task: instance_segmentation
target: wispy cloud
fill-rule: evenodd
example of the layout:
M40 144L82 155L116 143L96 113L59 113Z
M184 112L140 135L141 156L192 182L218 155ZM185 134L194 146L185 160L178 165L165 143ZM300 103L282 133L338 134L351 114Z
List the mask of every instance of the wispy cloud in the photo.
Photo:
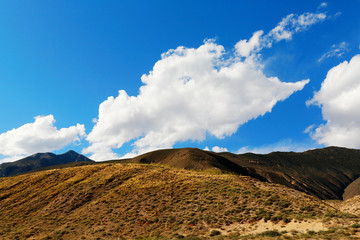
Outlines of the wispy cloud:
M265 145L258 147L250 147L248 146L240 148L237 152L238 154L250 152L260 154L265 154L277 151L286 152L292 151L295 152L301 152L318 147L311 144L301 143L297 143L290 139L286 139L272 144Z
M300 15L294 14L290 14L285 17L271 30L265 35L263 30L254 32L252 37L248 40L240 40L235 46L236 51L240 56L247 57L252 54L256 54L262 49L271 47L274 42L278 42L284 40L290 40L295 33L306 31L309 27L320 22L324 21L328 16L324 13L308 13L308 12Z
M305 13L300 15L294 14L290 14L284 18L282 20L275 28L270 31L267 37L269 42L275 41L277 42L283 40L288 40L292 38L293 34L307 30L309 27L313 25L326 19L326 14L324 13Z
M326 2L321 2L323 3L319 4L318 9L326 8L328 5L328 3Z
M323 54L318 60L318 62L321 62L326 59L333 57L338 57L338 58L343 56L343 54L349 51L350 51L348 43L344 42L342 42L338 44L333 44L330 49L330 50Z

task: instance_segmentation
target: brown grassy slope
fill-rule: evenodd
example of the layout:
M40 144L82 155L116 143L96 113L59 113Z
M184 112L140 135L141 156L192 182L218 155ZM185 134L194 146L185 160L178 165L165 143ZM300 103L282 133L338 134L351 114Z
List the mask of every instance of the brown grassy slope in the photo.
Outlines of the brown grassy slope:
M356 196L360 195L360 178L358 178L346 187L344 191L343 198L345 200L347 200L353 198L355 196Z
M247 177L231 175L218 175L174 169L160 166L129 164L102 164L45 171L0 179L0 239L116 239L123 237L132 239L140 236L159 235L170 237L175 234L208 236L211 229L242 222L251 222L263 219L274 221L311 218L322 219L328 216L338 219L345 216L318 200L299 192L276 185L261 182Z
M288 152L275 152L263 155L259 154L242 154L238 155L227 153L219 154L222 156L247 169L250 169L265 178L270 182L277 183L299 190L318 197L322 199L341 199L346 187L360 176L360 150L350 149L335 147L329 147L325 148L312 150L300 153Z
M232 172L236 171L237 165L231 162L226 159L211 152L203 151L199 149L193 148L183 148L181 149L169 149L159 150L143 154L132 159L124 160L124 162L141 163L154 163L164 165L168 165L179 168L196 170L215 169L219 169L225 171Z
M177 168L191 170L204 170L217 172L230 173L234 173L254 177L263 181L267 180L259 175L254 174L241 166L220 155L213 152L208 151L204 151L196 148L182 148L180 149L169 149L159 150L143 154L132 159L121 160L117 162L127 163L156 164L165 165Z
M328 148L312 150L301 153L287 152L276 152L264 155L260 154L250 154L215 153L192 148L161 150L144 154L132 159L125 160L124 162L143 163L157 163L185 169L203 170L208 169L217 169L223 172L230 172L253 177L263 181L281 184L307 193L322 199L341 199L346 187L360 176L360 150L350 149L335 147L328 147Z

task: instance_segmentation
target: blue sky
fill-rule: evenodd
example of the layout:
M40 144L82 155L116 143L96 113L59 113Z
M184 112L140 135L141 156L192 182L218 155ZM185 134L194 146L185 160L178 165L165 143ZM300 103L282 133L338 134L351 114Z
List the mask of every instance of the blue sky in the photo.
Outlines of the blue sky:
M12 161L34 153L50 151L58 153L73 149L99 160L135 155L147 151L167 147L194 147L218 151L224 149L233 152L267 152L277 150L298 151L331 145L359 148L360 116L355 112L360 106L360 67L358 58L360 41L360 1L271 1L251 1L41 1L0 1L0 119L0 161ZM249 44L253 34L261 30L262 34L253 36L253 45ZM271 82L271 77L276 77L279 82ZM98 107L103 105L101 117Z

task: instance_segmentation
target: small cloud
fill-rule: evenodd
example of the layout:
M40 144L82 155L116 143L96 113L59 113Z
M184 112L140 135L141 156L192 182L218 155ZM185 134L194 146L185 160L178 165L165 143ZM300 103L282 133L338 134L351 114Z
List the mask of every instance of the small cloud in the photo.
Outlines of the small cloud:
M327 17L325 13L310 13L308 12L300 15L294 14L290 14L283 18L281 22L277 26L271 30L267 36L270 47L272 41L278 42L282 40L291 40L294 33L302 32L306 30L311 26L326 19Z
M329 5L328 4L327 2L322 2L318 7L318 9L325 8Z
M254 53L258 53L262 49L271 47L274 42L278 42L284 40L291 40L293 35L296 33L305 31L311 26L318 23L323 21L329 17L324 13L311 13L307 12L300 15L296 14L290 14L283 18L270 32L265 35L262 30L254 32L252 37L248 40L240 40L235 46L236 51L239 56L244 57L249 57Z
M211 151L216 152L228 152L228 149L223 147L215 146L213 147L212 147ZM210 151L209 147L207 146L202 150L206 151Z
M213 153L214 152L228 152L228 149L223 147L215 146L212 148Z
M332 57L336 57L338 58L342 57L344 53L348 52L350 50L347 42L342 42L338 44L333 44L328 52L324 53L318 60L318 62L322 62L324 60Z
M343 12L339 11L335 14L330 16L330 18L334 20L342 14L342 13Z
M315 126L317 125L313 124L309 126L304 130L304 133L309 133L313 132L313 130L317 127Z

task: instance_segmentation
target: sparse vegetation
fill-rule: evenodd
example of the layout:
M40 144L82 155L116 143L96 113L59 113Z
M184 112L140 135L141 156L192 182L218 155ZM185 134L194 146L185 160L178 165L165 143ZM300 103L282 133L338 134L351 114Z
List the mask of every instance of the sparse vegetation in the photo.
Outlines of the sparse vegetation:
M281 236L282 234L275 230L268 230L270 231L266 231L260 234L259 235L259 236L264 237L274 237Z
M220 239L238 239L245 235L243 229L231 230L231 226L253 223L262 220L285 224L293 220L325 219L330 216L340 221L348 219L349 215L345 215L312 197L278 185L260 182L249 177L226 174L182 170L156 165L126 164L100 164L40 172L0 179L0 239L159 239L204 239L208 237ZM302 236L299 234L286 233L270 230L257 235L249 236L253 238L287 236ZM339 234L343 236L350 233L350 227L343 231L315 233L311 232L303 233L310 236ZM357 227L351 227L353 232Z
M350 226L353 228L360 228L360 224L358 223L354 223L354 224Z

